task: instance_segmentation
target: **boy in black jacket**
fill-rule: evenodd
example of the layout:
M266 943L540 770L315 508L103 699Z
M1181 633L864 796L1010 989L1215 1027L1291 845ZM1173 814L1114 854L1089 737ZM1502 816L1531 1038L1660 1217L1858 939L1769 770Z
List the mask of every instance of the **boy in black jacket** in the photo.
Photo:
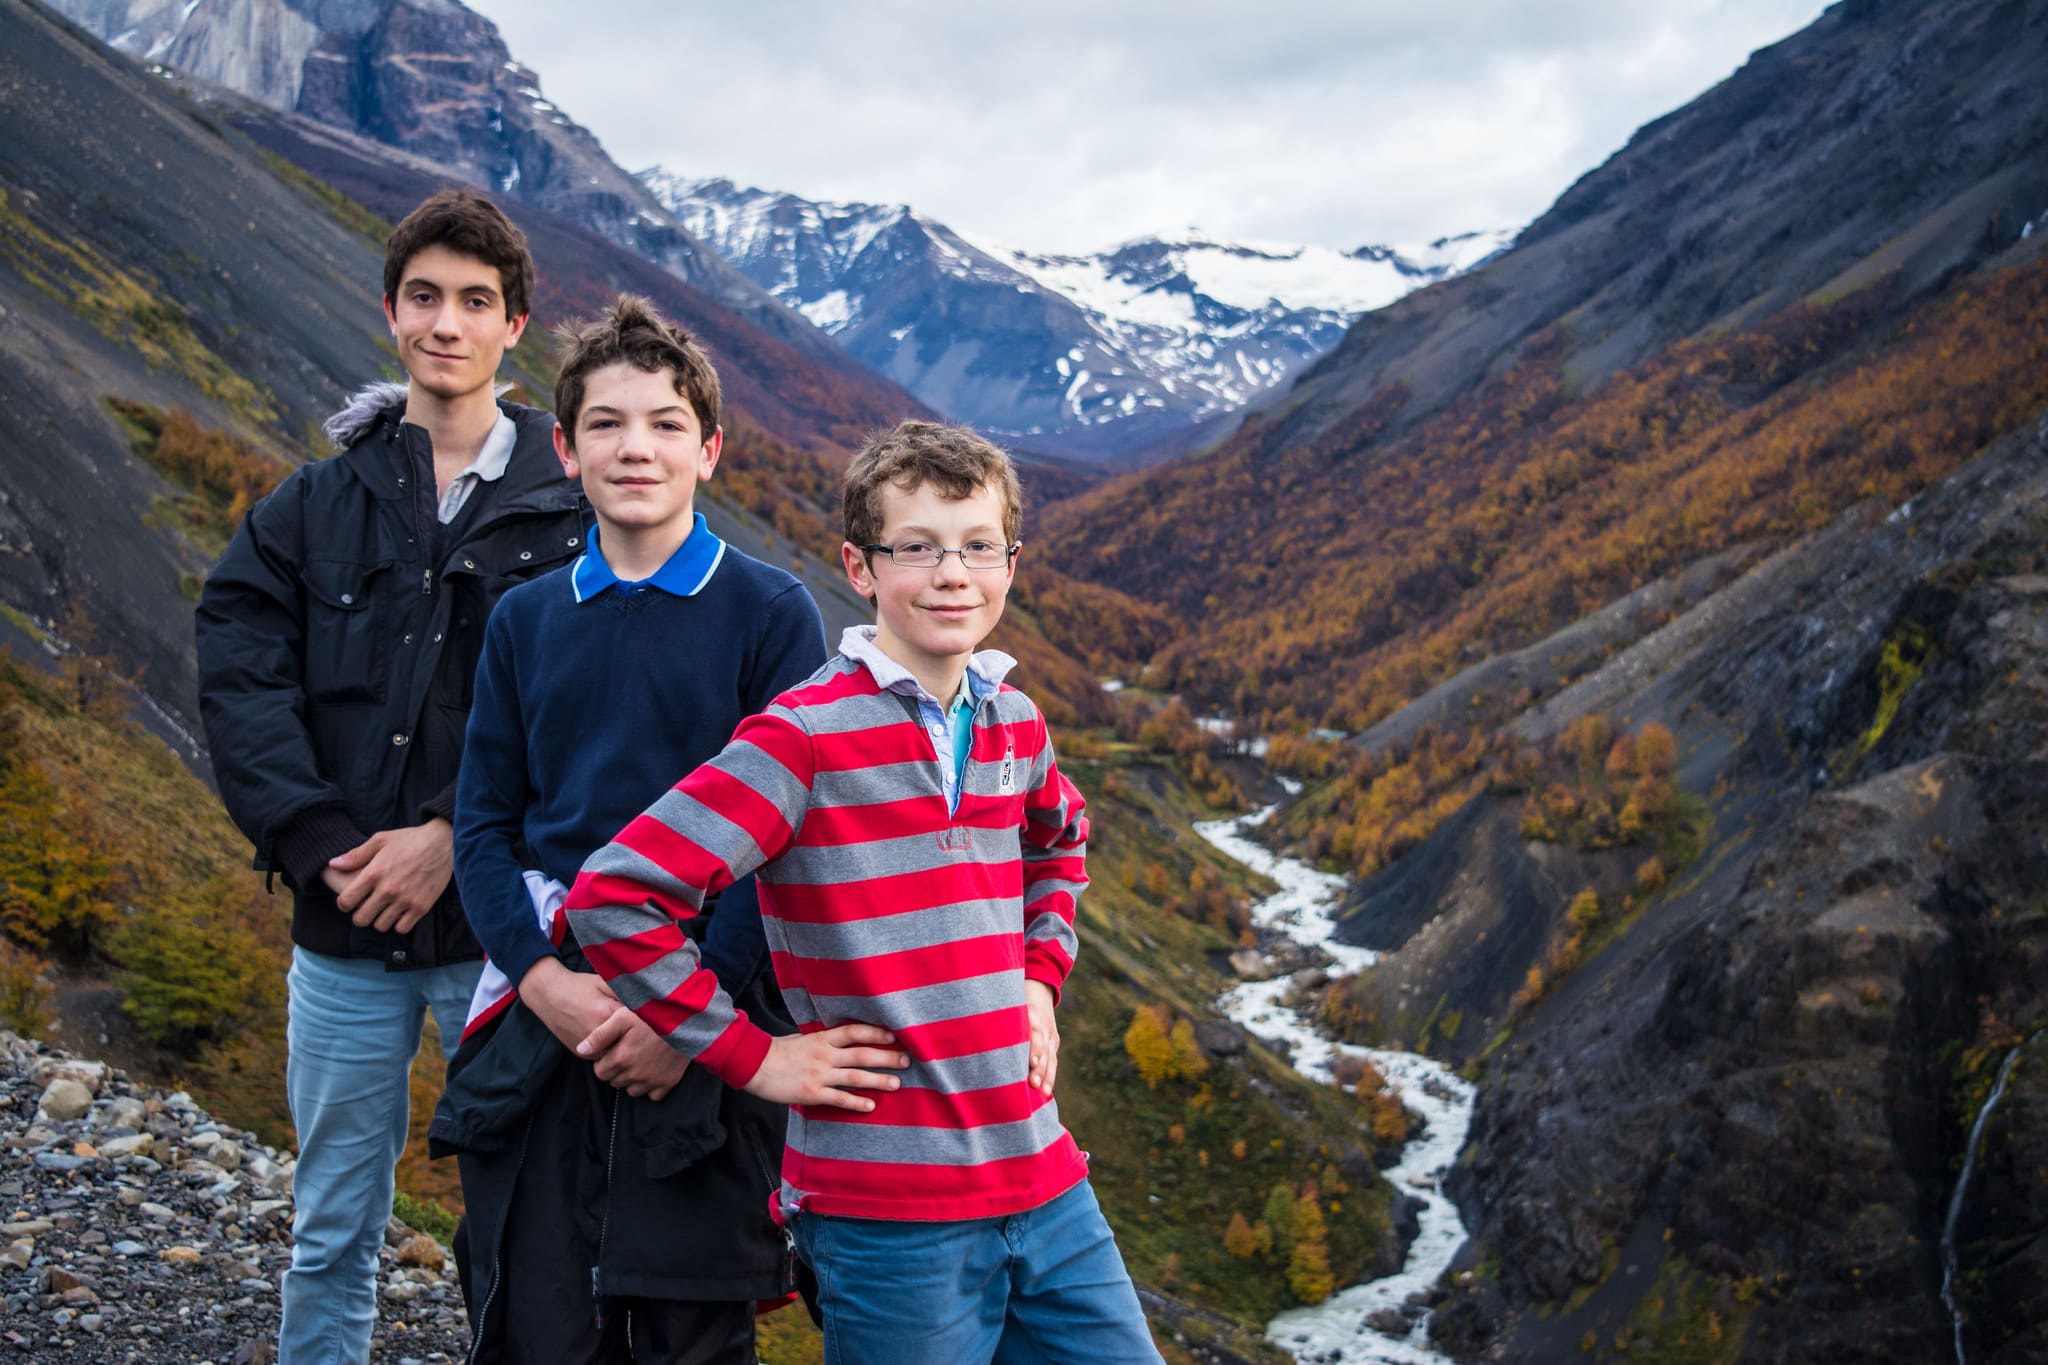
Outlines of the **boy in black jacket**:
M721 748L739 722L824 663L823 629L815 603L799 581L722 543L693 507L696 484L711 477L722 449L717 375L696 343L638 299L622 298L605 317L570 332L555 393L563 468L581 479L598 522L587 548L568 568L508 593L489 624L457 800L456 869L469 914L491 963L432 1131L436 1152L459 1153L468 1223L460 1251L478 1362L561 1365L617 1361L735 1365L752 1360L754 1304L790 1291L795 1261L767 1211L780 1160L784 1111L692 1068L616 1000L563 934L561 895L585 859L684 773ZM711 918L706 956L743 984L746 1007L777 1033L793 1031L764 970L766 951L750 881L730 889ZM604 1056L579 1061L570 1050L602 1021L621 1012L632 1027Z
M256 847L256 868L281 874L294 896L287 1091L299 1141L293 1263L283 1282L281 1365L357 1365L368 1360L375 1309L375 1266L407 1126L409 1068L430 1006L451 1052L482 962L451 881L454 794L475 664L491 607L508 586L572 559L584 538L579 492L556 464L548 414L495 399L498 363L525 329L534 270L522 235L493 204L466 190L432 196L393 230L383 271L384 312L409 383L368 388L326 427L341 454L301 467L250 512L204 586L196 620L201 710L219 788L230 814Z

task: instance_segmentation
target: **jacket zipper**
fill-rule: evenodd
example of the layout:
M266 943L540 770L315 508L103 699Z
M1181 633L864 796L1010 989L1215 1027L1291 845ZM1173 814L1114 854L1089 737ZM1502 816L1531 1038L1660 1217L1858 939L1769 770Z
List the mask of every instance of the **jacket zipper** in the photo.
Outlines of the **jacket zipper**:
M590 1274L593 1303L593 1323L595 1328L601 1331L605 1325L603 1296L601 1292L600 1277L609 1222L609 1210L613 1189L613 1173L619 1110L624 1100L615 1094L611 1112L606 1156L604 1198L596 1256Z
M472 1326L472 1343L468 1358L468 1365L475 1365L483 1343L489 1315L502 1279L503 1240L510 1213L501 1224L493 1250L490 1285ZM534 1115L530 1113L514 1169L511 1187L516 1194L518 1182L530 1144Z

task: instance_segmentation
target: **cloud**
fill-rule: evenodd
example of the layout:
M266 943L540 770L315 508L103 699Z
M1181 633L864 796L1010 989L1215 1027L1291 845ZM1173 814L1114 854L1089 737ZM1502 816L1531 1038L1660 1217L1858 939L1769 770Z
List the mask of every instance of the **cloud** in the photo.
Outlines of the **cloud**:
M972 4L766 0L751 6L675 6L664 0L471 0L500 26L515 55L538 71L549 98L593 130L623 164L718 176L815 198L903 202L961 229L1041 250L1086 250L1191 225L1236 237L1353 247L1526 222L1646 121L1681 105L1735 70L1752 50L1795 32L1820 14L1819 0L1554 0L1540 7L1509 0L1417 0L1329 5L1326 0L1276 0L1261 7L1137 0L1107 6L1070 0Z

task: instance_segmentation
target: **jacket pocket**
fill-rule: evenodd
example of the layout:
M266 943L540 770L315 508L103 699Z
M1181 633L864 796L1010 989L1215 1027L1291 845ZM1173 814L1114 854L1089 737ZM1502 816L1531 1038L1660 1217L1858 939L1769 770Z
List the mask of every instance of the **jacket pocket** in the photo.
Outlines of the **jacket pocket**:
M302 578L306 591L304 652L306 696L324 702L382 702L386 697L393 645L383 638L391 604L383 600L391 592L391 560L365 565L355 561L312 560L306 564Z
M663 1101L627 1100L634 1143L641 1154L643 1175L652 1180L669 1179L679 1174L725 1144L728 1132L720 1117L727 1086L701 1067L692 1065Z

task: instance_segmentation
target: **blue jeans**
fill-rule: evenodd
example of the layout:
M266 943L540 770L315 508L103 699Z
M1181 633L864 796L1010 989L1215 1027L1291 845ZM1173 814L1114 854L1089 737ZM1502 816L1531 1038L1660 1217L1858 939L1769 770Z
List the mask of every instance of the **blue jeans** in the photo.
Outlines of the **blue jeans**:
M283 1279L279 1365L361 1365L369 1360L376 1305L376 1261L392 1202L395 1165L408 1135L410 1066L420 1044L425 1010L432 1007L448 1055L455 1051L482 963L468 962L414 972L387 973L381 960L339 958L295 947L289 975L287 1095L301 1150L294 1180L293 1260Z
M1089 1183L1085 1181L1038 1208L1005 1217L950 1222L888 1221L799 1213L794 1229L801 1252L817 1274L827 1365L968 1365L1072 1362L1076 1365L1157 1365L1160 1360L1127 1273Z

